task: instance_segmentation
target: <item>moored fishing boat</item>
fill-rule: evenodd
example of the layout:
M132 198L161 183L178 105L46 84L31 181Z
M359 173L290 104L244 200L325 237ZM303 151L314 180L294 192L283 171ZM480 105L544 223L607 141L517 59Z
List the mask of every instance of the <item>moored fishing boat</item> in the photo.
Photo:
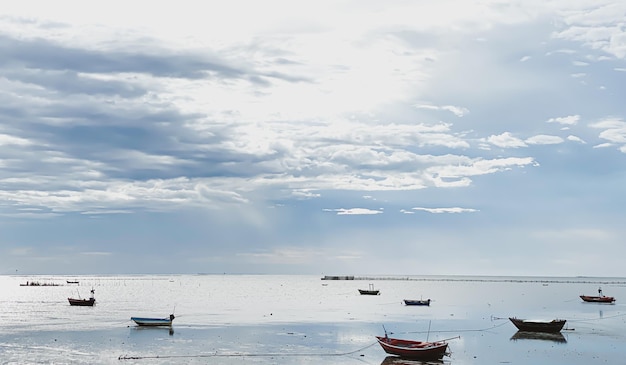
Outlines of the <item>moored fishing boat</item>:
M536 320L520 319L513 317L509 317L510 321L521 331L540 332L546 332L551 333L560 332L567 320L558 319L548 320Z
M380 293L380 291L375 289L373 284L369 284L369 289L358 289L358 290L361 295L379 295Z
M405 305L410 306L429 306L431 301L430 299L422 300L424 299L416 300L404 299L404 301Z
M615 302L615 298L610 296L594 296L580 295L580 297L583 301L587 302L602 303L611 303Z
M160 318L138 317L131 317L131 320L135 322L138 326L171 326L173 321L175 317L173 313L167 318Z
M73 306L93 306L95 303L95 291L93 288L91 291L91 295L89 299L85 299L77 298L79 299L73 298L67 298L70 305Z
M598 296L596 296L580 295L580 297L583 301L587 302L602 303L611 303L615 302L615 298L611 296L604 296L601 288L602 287L598 288Z
M377 341L386 353L408 359L421 360L440 359L445 355L449 344L445 341L446 340L433 342L408 340L392 338L385 336L376 336Z

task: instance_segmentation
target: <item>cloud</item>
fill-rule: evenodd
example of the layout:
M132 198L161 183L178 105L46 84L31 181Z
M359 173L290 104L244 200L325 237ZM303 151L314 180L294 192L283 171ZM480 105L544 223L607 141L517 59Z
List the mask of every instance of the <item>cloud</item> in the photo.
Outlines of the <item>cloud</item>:
M422 211L423 211L436 214L447 213L469 213L478 212L478 210L469 208L452 207L446 208L430 208L418 207L414 207L413 210Z
M337 212L337 215L373 215L382 214L383 210L382 209L378 210L374 210L365 208L354 208L346 209L342 208L340 209L323 209L324 211L333 212Z
M570 134L567 138L567 140L575 142L578 142L582 144L586 144L586 142L584 140L577 136L571 135Z
M621 152L626 152L626 122L620 119L614 118L608 118L591 124L590 127L597 129L604 129L599 133L599 138L609 141L606 143L595 146L596 148L609 146L615 144L622 145L618 147Z
M525 143L529 145L541 145L558 144L563 143L564 140L561 137L549 135L536 135L525 140Z
M494 135L487 137L486 141L498 147L505 148L512 148L527 147L527 144L522 140L513 136L510 132L505 132L499 135Z
M565 17L565 20L568 25L564 30L555 33L553 37L567 40L579 42L592 49L598 49L619 59L624 59L626 56L626 33L618 26L623 21L620 15L626 10L626 6L621 3L612 2L609 6L600 6L588 8L582 7L578 9L572 8Z
M84 252L80 252L80 255L89 256L111 256L112 254L111 252L95 251L88 251Z
M580 120L580 116L578 115L569 115L571 116L561 117L551 118L546 121L548 123L556 123L564 125L576 125Z
M468 114L469 112L470 111L466 108L455 106L450 105L438 106L427 104L418 104L414 106L419 109L434 110L436 111L441 110L448 111L452 113L456 116L458 117L462 117Z

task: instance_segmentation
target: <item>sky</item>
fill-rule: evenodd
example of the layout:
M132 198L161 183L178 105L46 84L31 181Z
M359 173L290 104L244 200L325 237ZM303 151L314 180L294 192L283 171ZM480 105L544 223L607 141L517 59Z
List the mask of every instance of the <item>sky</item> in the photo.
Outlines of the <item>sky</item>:
M601 0L371 1L367 0L265 1L109 1L105 2L24 0L5 3L0 9L0 274L158 274L231 273L236 274L626 276L626 102L626 2Z

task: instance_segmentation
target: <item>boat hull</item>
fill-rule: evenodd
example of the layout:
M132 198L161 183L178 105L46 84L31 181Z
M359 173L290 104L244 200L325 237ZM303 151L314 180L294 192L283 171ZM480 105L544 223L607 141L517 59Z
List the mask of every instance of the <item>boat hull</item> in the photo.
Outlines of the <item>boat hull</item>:
M511 317L510 320L520 331L539 332L553 333L560 332L567 320L561 320L557 319L550 321L534 321L515 318Z
M68 298L68 301L71 306L93 306L95 303L95 298L86 299L82 299Z
M389 354L398 356L406 359L421 360L441 359L446 353L448 346L447 342L426 342L406 340L376 336L378 342L385 352Z
M135 322L139 326L153 327L162 326L171 326L175 315L170 315L170 318L158 318L136 317L131 317L131 320Z
M359 293L362 295L379 295L380 293L380 291L378 290L370 290L358 289Z
M611 303L615 302L615 298L614 297L606 296L592 296L580 295L580 297L583 301L587 302L602 303Z
M430 299L424 300L414 300L404 299L404 301L405 305L409 306L429 306L430 304Z

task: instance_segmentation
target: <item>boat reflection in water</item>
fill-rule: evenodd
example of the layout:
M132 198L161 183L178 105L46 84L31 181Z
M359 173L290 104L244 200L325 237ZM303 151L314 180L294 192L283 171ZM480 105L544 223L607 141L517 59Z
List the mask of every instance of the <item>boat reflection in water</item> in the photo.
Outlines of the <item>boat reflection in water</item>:
M141 334L148 335L152 336L150 333L154 334L163 331L164 333L166 330L171 337L174 333L174 329L171 327L160 327L154 326L150 327L142 326L132 326L131 329L131 333Z
M510 340L538 340L551 341L559 343L567 343L567 340L561 332L551 333L543 332L518 331L512 336Z
M445 363L442 359L438 359L425 361L405 359L400 357L394 356L387 356L381 363L381 365L440 365Z

